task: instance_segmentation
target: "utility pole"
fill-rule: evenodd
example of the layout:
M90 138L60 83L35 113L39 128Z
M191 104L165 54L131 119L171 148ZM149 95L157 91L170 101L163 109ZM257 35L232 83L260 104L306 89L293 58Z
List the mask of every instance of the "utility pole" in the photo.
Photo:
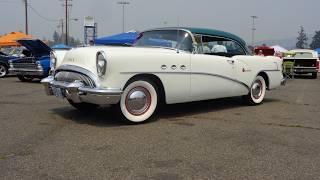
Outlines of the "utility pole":
M259 18L256 16L251 16L252 20L252 45L254 48L255 44L255 33L256 29L255 24L255 19Z
M124 1L120 1L116 4L122 5L123 17L123 25L122 30L123 28L123 34L125 31L125 5L129 5L130 3L131 2Z
M65 8L65 44L68 45L69 43L69 7L73 6L72 5L70 2L73 0L61 0L59 1L64 1L63 5Z
M28 34L28 4L27 0L24 0L25 6L25 33Z
M68 1L70 0L65 0L65 24L66 22L65 27L66 30L65 35L65 44L68 45Z

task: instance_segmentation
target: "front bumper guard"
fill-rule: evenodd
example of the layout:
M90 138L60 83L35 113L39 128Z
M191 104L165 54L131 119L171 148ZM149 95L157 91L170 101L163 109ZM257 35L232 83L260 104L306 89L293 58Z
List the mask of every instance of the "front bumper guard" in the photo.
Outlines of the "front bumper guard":
M120 100L120 99L122 92L120 89L111 89L95 88L85 87L85 86L81 81L77 80L71 83L58 81L55 81L53 76L49 76L49 77L42 79L41 82L44 86L46 94L50 96L54 95L53 89L57 88L61 90L62 94L62 96L75 103L79 103L83 102L100 105L104 105L117 104Z

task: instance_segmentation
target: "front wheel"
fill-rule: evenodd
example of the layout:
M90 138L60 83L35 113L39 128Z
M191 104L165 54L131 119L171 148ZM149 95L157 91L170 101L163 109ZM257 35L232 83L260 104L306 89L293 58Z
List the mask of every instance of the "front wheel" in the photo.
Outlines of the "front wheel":
M266 92L266 84L265 79L261 76L257 76L254 80L250 88L248 95L244 96L244 98L249 105L256 105L261 104L264 99Z
M155 116L159 100L158 91L157 86L149 80L137 80L132 82L125 88L120 100L119 107L124 118L128 122L136 124L145 122L150 120L154 118Z
M2 64L0 64L0 78L1 78L7 75L8 70L6 66Z
M33 79L34 78L26 76L20 75L17 76L20 81L23 82L31 82Z

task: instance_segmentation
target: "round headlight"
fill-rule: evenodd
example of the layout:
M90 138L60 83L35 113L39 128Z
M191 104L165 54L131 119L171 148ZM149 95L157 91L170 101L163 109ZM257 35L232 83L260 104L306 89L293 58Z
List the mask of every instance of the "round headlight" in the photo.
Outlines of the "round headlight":
M55 69L56 68L56 64L57 60L55 53L52 51L50 54L50 65L51 69Z
M97 59L96 63L97 71L98 75L101 76L105 75L106 71L107 62L106 57L104 53L105 52L98 52L97 55Z

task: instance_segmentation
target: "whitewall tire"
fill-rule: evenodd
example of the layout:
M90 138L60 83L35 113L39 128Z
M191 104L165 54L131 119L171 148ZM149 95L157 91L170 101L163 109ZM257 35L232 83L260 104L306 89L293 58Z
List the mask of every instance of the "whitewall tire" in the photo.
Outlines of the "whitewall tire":
M262 103L264 99L266 92L266 84L265 79L261 76L257 76L254 80L250 88L249 94L246 96L245 97L247 101L250 105L257 105Z
M149 80L138 80L130 83L124 90L124 91L121 96L120 105L119 103L121 112L124 117L124 119L130 122L131 123L141 123L149 120L153 118L157 109L158 104L159 100L157 88L153 83L148 81Z

